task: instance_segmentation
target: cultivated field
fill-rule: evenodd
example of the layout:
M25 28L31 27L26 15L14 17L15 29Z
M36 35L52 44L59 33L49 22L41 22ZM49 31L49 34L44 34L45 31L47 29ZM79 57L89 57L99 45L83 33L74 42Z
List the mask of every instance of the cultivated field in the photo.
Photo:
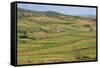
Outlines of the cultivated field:
M65 15L51 11L43 12L39 12L22 9L18 9L18 15L17 32L18 30L17 37L18 44L17 47L18 47L17 50L18 54L17 55L17 61L18 65L23 64L30 64L47 63L64 62L82 61L87 61L96 60L96 20L93 18L89 18L81 17L77 16Z

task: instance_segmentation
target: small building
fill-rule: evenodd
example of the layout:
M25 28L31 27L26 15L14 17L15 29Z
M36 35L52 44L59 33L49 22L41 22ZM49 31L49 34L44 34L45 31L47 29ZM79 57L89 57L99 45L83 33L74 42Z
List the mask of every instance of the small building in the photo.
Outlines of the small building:
M32 16L32 13L24 13L23 16Z
M64 29L60 28L56 28L56 32L64 32Z

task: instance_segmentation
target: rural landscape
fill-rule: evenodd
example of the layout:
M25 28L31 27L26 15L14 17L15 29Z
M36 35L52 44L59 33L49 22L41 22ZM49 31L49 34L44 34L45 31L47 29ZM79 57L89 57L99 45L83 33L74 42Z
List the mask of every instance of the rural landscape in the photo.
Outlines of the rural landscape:
M27 64L35 64L50 63L67 62L85 61L91 61L96 60L96 18L91 16L92 17L88 16L87 17L83 16L79 16L63 14L55 11L38 11L25 9L21 8L17 8L17 63L18 65Z

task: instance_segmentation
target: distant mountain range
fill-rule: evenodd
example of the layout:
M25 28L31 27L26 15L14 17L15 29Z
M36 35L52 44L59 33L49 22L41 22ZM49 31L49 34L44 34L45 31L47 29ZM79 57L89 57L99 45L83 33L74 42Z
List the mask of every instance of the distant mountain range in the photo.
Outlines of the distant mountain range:
M64 16L66 15L53 11L36 11L30 10L19 8L18 7L18 11L21 13L33 13L33 15L41 15L54 16L60 16L60 15Z
M96 16L94 15L81 15L79 16L90 18L96 18Z
M18 11L21 13L34 13L32 14L36 16L41 15L54 16L67 16L65 15L70 16L77 16L89 18L96 18L96 16L94 15L72 15L70 14L66 15L68 14L64 14L54 11L39 11L31 10L20 8L18 8Z

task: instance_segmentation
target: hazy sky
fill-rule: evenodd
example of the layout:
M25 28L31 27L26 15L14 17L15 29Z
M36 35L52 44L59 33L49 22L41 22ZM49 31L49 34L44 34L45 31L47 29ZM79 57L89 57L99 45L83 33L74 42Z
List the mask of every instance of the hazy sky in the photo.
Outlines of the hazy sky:
M81 7L67 6L62 6L50 5L46 5L32 4L18 3L17 6L18 8L22 8L27 9L38 11L54 11L65 14L74 15L96 15L96 8L86 7Z

